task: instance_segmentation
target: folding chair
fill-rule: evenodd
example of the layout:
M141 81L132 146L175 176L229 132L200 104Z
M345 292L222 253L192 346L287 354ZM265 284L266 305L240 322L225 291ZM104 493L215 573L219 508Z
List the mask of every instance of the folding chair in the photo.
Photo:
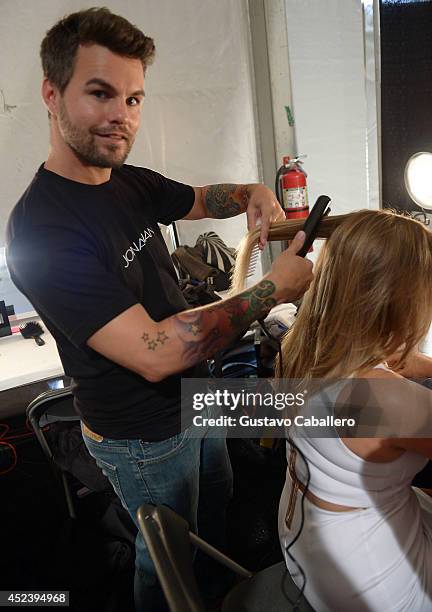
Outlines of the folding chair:
M69 473L63 469L56 462L47 438L43 429L47 425L60 421L79 421L79 417L74 408L73 401L73 396L69 387L62 389L50 390L42 393L31 402L27 408L26 413L30 424L53 470L56 477L62 484L69 514L71 518L75 519L76 515ZM91 492L86 486L78 490L77 495L81 497Z
M222 612L287 612L298 600L298 589L288 573L284 561L254 574L245 569L190 531L186 521L166 506L155 506L144 504L137 511L138 523L153 562L171 612L205 612L205 607L193 571L193 560L191 546L195 546L245 579L228 593L222 604ZM297 612L315 612L303 596L296 607Z

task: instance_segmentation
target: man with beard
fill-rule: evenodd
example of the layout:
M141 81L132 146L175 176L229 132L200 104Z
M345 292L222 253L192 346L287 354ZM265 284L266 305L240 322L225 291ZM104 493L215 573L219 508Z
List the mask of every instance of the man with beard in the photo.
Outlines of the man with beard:
M203 362L266 314L276 304L300 298L312 280L311 263L295 255L305 239L301 232L260 283L232 298L190 311L182 295L158 223L168 224L177 219L227 218L246 211L251 229L261 217L261 247L265 244L269 224L285 217L272 191L262 184L191 187L166 178L150 170L125 164L139 127L146 69L154 54L154 42L126 20L105 9L88 9L65 17L49 30L40 47L43 70L42 96L49 114L51 147L47 159L12 212L7 229L7 259L13 281L28 298L55 339L66 375L72 376L75 405L81 417L84 442L136 523L136 509L143 503L169 504L209 541L220 547L223 541L225 511L231 492L231 471L224 438L190 436L190 429L180 427L180 379L203 375ZM137 609L155 612L164 606L153 568L140 533L136 542L135 598Z

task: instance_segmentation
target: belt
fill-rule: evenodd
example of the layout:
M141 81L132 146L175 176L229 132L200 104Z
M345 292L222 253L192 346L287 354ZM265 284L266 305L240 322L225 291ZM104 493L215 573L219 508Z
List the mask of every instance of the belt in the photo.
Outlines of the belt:
M87 437L97 442L102 442L104 438L98 434L94 432L83 422L82 423L82 431L86 437Z
M298 491L301 490L304 494L305 487L298 478L296 473L295 466L296 461L297 453L295 449L291 447L289 456L288 465L288 471L290 475L291 479L291 488L289 500L286 514L285 518L285 522L288 529L291 529L292 522L297 499Z

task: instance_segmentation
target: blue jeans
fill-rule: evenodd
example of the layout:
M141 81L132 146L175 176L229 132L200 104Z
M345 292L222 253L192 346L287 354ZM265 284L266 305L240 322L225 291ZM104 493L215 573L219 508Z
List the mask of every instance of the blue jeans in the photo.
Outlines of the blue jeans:
M167 505L188 521L191 529L217 548L225 548L225 524L227 506L232 494L232 473L223 429L220 438L207 437L205 429L201 438L191 438L189 428L173 437L157 442L146 442L138 439L124 440L103 439L99 441L83 433L83 437L88 450L109 480L120 500L138 527L136 515L138 507L144 503ZM136 551L134 592L136 612L159 612L167 608L154 568L140 531L138 531L135 547ZM198 553L195 565L203 573L203 557L198 561ZM208 593L215 596L221 593ZM213 578L210 585L215 586Z

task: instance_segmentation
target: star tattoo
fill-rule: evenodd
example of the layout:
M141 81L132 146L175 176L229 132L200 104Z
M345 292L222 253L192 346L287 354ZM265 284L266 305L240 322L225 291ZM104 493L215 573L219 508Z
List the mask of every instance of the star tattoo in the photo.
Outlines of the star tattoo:
M165 331L163 331L157 333L157 342L161 343L159 344L164 344L168 337Z
M200 332L200 328L199 325L193 323L188 325L188 330L195 336Z

